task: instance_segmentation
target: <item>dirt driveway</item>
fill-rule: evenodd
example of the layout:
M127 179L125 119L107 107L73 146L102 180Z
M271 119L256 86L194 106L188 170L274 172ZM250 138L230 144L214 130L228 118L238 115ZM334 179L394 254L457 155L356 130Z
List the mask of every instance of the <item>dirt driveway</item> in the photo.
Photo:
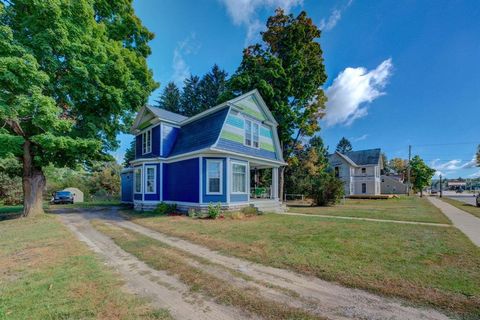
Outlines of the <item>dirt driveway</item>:
M332 319L447 319L449 318L436 310L411 307L399 300L382 297L360 290L348 288L312 277L301 275L294 272L265 266L222 254L184 240L168 236L125 220L117 214L115 210L77 210L73 212L59 214L60 218L73 232L93 250L105 259L106 263L116 269L126 281L127 289L136 294L149 298L155 307L169 309L174 319L252 319L256 316L234 307L217 304L209 298L196 293L191 293L187 285L178 280L174 275L150 267L118 246L108 237L95 229L89 222L93 219L99 219L103 222L131 230L157 240L193 256L198 256L210 263L205 269L212 275L227 281L234 286L254 286L263 298L307 311L310 315ZM235 272L221 272L220 267ZM192 266L199 262L187 260ZM252 279L247 282L245 278Z

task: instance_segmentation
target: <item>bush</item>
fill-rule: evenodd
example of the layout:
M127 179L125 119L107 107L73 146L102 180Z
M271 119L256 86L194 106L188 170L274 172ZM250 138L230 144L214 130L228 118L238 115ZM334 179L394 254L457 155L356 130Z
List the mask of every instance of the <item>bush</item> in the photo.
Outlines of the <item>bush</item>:
M217 203L216 205L212 203L210 203L208 207L208 216L209 218L216 219L220 216L221 212L221 207L220 203Z
M330 173L324 173L319 176L313 184L311 197L312 197L316 205L322 206L326 206L333 205L339 203L344 195L344 187L343 182Z
M246 216L250 216L259 215L260 213L260 212L256 207L252 206L246 206L248 207L244 207L240 210L242 214L244 214Z
M164 202L159 203L157 206L153 212L153 213L161 215L165 215L169 214L176 213L177 209L177 204L168 204Z

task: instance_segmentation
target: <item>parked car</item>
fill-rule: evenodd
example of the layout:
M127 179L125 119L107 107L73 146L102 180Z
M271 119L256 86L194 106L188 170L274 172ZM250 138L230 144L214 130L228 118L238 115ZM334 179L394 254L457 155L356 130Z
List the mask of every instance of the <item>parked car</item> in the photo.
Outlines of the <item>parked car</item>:
M52 203L57 204L72 204L74 203L74 199L73 194L69 191L58 191L53 194L53 196Z
M463 193L464 190L462 188L458 188L457 190L456 188L456 193Z
M477 193L476 200L476 206L479 207L480 207L480 192L478 195Z

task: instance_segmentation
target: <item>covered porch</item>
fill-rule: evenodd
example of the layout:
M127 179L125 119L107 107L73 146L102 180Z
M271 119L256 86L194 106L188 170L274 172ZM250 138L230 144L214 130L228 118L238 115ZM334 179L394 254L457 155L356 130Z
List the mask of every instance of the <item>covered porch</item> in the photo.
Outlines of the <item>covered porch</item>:
M253 203L257 202L259 203L266 202L270 200L279 201L279 168L265 165L258 163L250 162L250 182L249 186L250 194L250 202Z

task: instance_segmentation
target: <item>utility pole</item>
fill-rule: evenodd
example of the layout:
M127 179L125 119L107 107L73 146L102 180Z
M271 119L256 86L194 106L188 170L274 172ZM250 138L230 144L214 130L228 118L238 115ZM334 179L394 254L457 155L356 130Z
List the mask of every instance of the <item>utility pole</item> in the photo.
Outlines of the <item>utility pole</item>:
M443 190L442 185L442 175L439 176L440 180L440 197L441 199L443 195L443 191L442 188Z
M411 158L411 145L409 145L408 165L407 168L407 177L408 181L407 188L407 195L410 195L411 183L411 170L410 166Z

